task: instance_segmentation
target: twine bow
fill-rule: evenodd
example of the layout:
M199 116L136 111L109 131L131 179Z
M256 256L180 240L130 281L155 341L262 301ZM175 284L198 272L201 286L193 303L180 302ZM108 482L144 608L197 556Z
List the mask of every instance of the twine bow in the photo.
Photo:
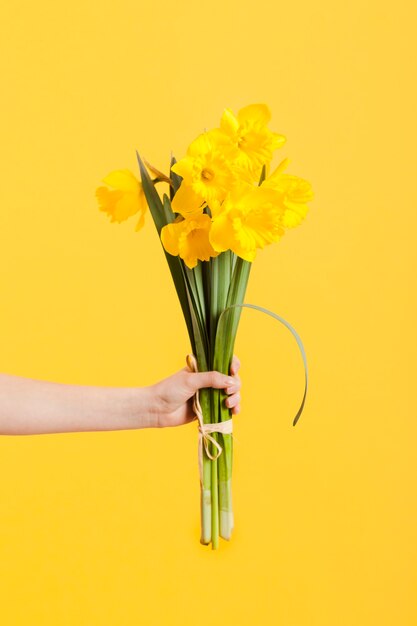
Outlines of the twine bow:
M222 422L205 424L203 420L203 415L199 399L199 391L197 390L193 398L193 409L199 424L199 438L198 453L200 480L203 484L203 444L207 455L212 460L216 460L221 454L223 450L222 446L218 443L211 433L218 432L224 434L232 434L232 426L233 420L231 419ZM189 354L186 358L187 366L194 372L198 372L197 361L194 355ZM216 449L214 454L211 453L209 443L211 442Z

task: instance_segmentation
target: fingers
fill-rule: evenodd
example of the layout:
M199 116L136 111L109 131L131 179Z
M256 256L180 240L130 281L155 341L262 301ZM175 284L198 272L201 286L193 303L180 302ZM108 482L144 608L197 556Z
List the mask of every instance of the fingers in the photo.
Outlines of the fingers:
M194 392L202 388L212 387L218 389L224 389L228 387L232 387L235 383L235 379L229 376L227 376L217 371L211 371L207 372L189 373L187 379L188 386Z
M232 385L226 389L226 393L231 395L239 391L241 387L241 382L239 377L238 372L241 366L240 361L236 355L234 355L231 364L230 368L230 372L233 376L234 381Z
M236 355L233 356L230 368L230 372L234 379L234 384L226 389L226 393L230 396L224 401L226 406L231 409L232 415L237 415L240 411L240 394L241 382L238 373L241 365L240 361Z
M240 377L236 375L233 380L233 385L230 386L226 388L226 393L229 395L233 394L239 391L241 387L241 382Z
M240 404L240 394L238 393L236 393L226 399L225 401L225 405L229 408L234 408Z
M236 355L233 355L232 361L230 367L230 376L227 376L217 371L201 372L192 372L188 369L185 369L187 376L187 385L191 392L193 393L202 388L206 388L210 387L218 389L224 389L229 397L225 400L225 404L231 411L233 415L240 413L240 397L241 381L238 372L241 366L240 361Z

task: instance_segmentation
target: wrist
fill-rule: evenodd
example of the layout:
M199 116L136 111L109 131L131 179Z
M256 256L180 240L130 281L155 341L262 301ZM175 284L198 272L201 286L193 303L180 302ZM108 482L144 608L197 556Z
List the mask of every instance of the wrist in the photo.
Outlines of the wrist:
M129 399L127 413L128 420L132 422L134 428L158 428L159 426L158 408L157 395L154 386L146 386L148 387L132 388L129 391Z

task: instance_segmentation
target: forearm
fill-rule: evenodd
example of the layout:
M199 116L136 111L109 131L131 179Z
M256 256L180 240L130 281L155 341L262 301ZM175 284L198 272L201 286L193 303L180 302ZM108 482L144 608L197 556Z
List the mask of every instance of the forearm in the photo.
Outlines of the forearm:
M157 426L154 395L152 387L132 388L79 386L47 382L0 374L0 435L23 435L70 432L119 430L144 428Z

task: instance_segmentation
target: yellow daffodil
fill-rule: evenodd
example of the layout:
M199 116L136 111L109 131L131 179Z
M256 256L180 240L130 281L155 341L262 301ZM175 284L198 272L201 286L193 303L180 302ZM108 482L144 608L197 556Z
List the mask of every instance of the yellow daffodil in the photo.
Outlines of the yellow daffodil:
M129 170L117 170L106 176L103 180L104 183L114 189L108 189L108 187L98 187L95 193L99 203L99 208L110 216L112 222L122 222L139 212L139 220L135 230L140 230L144 224L144 219L147 208L147 204L142 185Z
M268 165L272 158L274 150L282 146L285 142L285 137L271 131L266 127L271 117L269 108L264 104L253 104L240 109L236 117L230 109L225 109L221 121L220 128L222 132L228 136L237 149L236 166L249 173L254 181L258 181L263 165Z
M188 217L193 215L202 213L204 202L204 198L195 192L193 186L187 185L184 180L175 194L171 203L172 209L175 213L179 213L184 217Z
M279 202L283 205L284 211L282 221L283 226L287 228L291 228L300 224L305 217L308 210L306 203L313 199L313 192L310 182L296 176L283 173L283 169L287 166L288 159L285 159L266 180L262 183L261 188L268 188L276 191L279 197Z
M250 262L254 260L257 248L262 248L268 244L279 240L284 233L282 226L283 209L276 192L271 189L253 186L246 183L242 183L231 191L221 206L217 206L213 215L213 221L209 236L210 243L217 252L221 252L230 249L241 258Z
M179 255L184 261L187 266L191 269L197 265L198 260L207 261L218 254L211 245L209 239L209 233L211 225L211 218L206 214L202 213L186 219L176 219L174 222L163 227L161 231L161 240L166 251L174 256Z
M188 148L186 156L173 165L172 170L181 177L187 186L192 188L196 195L200 197L209 204L215 200L222 200L233 183L236 177L232 164L231 151L235 157L235 150L233 145L226 135L216 128L202 134L194 140Z

